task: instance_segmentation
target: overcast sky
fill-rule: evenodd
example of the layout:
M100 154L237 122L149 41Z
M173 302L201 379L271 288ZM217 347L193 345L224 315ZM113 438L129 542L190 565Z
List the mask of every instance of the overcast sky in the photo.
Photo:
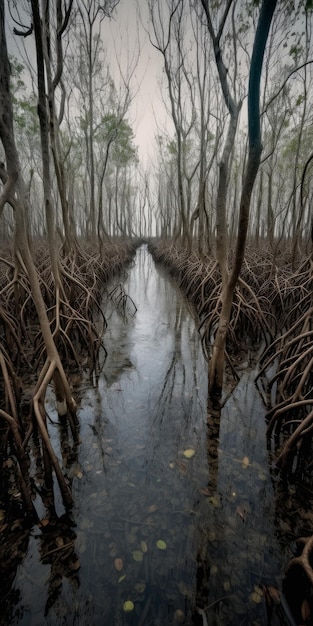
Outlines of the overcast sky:
M173 129L162 102L159 82L162 75L162 57L152 46L145 30L148 26L147 0L120 0L112 19L105 19L102 24L103 43L106 50L111 73L117 84L119 80L119 62L125 77L130 69L135 67L131 82L131 90L134 96L128 117L135 134L135 142L138 146L140 159L145 161L153 155L155 133L158 133L157 123L162 127L166 126L171 133ZM21 59L25 65L25 49L28 54L28 61L34 65L35 56L34 37L23 38L12 35L14 25L7 9L6 14L9 53Z
M114 14L114 19L106 20L103 26L103 32L105 36L104 42L113 68L115 68L113 75L118 76L118 69L115 57L120 58L123 71L127 74L127 64L134 62L137 57L138 50L140 50L139 60L131 82L132 90L136 95L131 107L129 120L133 126L139 151L140 158L144 160L148 157L153 155L154 141L155 135L158 131L158 124L162 128L166 127L172 133L173 129L162 101L159 83L162 76L162 55L151 45L146 31L148 24L147 0L121 0Z

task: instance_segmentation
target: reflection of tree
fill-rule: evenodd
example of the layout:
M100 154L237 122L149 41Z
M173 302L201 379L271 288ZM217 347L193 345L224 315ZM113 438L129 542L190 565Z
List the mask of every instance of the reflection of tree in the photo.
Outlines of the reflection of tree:
M23 519L20 519L22 513L16 509L15 513L16 521L10 526L5 524L1 528L0 555L0 578L1 582L0 589L0 624L4 625L13 623L13 619L17 612L16 606L20 602L21 594L20 590L12 587L15 579L18 566L22 563L24 556L28 549L29 538L30 534L30 528L24 527Z
M207 420L208 431L207 432L207 456L209 472L209 477L208 488L211 495L215 495L217 491L218 476L219 446L220 427L221 415L221 408L219 403L215 403L211 400L208 399Z
M42 534L40 538L40 549L41 561L45 564L51 564L51 568L48 583L47 598L45 608L45 617L49 614L50 609L54 606L60 595L62 590L63 578L67 578L75 589L79 586L79 578L77 573L80 567L80 563L75 552L75 543L76 535L73 529L73 522L69 516L63 515L62 517L51 520L49 524L42 529Z
M312 536L313 514L313 500L311 490L311 485L301 481L294 483L283 480L277 481L277 471L273 476L273 486L275 506L275 523L277 530L276 535L287 558L287 564L282 575L282 589L278 592L280 600L280 612L290 609L296 623L305 623L312 624L313 606L313 576L312 563L313 541ZM275 603L271 595L271 587L266 592L268 610L273 612ZM304 615L308 618L306 622Z

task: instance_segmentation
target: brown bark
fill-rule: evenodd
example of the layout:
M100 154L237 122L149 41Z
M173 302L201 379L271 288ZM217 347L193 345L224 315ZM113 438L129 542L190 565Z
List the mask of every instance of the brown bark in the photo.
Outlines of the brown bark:
M53 450L51 444L47 430L42 427L42 415L39 406L43 401L47 385L52 378L55 371L59 373L62 383L69 413L75 413L75 405L52 334L43 297L41 291L38 277L29 245L26 220L28 215L27 198L24 182L21 176L13 129L13 115L12 100L10 90L10 67L7 50L4 22L4 0L0 0L0 136L5 153L6 161L6 175L10 185L10 195L6 183L0 199L0 207L3 202L3 194L5 199L13 207L15 219L15 241L17 260L26 270L30 284L33 300L35 305L46 350L50 376L49 380L44 377L37 386L34 398L34 413L39 426L42 438L49 452L59 483L64 502L69 505L72 501L72 497Z

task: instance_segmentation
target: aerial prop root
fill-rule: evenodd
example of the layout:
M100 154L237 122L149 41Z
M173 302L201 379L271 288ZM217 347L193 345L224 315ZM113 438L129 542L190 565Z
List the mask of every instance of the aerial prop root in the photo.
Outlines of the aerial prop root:
M62 393L62 397L65 395L68 419L74 439L77 443L77 430L74 423L76 416L76 406L73 398L69 396L67 381L62 367L60 368L55 358L51 360L47 358L39 377L33 397L33 411L38 427L42 441L44 445L57 478L65 507L70 505L74 502L67 482L60 467L58 460L52 446L47 428L45 422L45 409L44 405L46 390L48 385L52 380L54 381L57 403L59 402L61 386L63 386Z

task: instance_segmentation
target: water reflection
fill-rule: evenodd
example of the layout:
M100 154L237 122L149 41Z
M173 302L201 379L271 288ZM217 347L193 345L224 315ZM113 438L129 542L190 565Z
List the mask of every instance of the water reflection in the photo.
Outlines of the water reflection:
M137 313L125 321L108 297L104 302L108 327L105 339L108 356L96 387L88 386L81 390L80 432L82 442L70 463L69 478L72 482L75 503L70 519L63 519L57 504L55 526L32 534L26 556L16 575L15 590L20 589L19 618L9 623L33 624L66 624L156 626L180 623L202 625L206 616L209 624L265 624L264 603L258 600L256 589L263 582L274 582L281 572L281 551L275 535L272 486L267 471L263 409L249 378L245 377L225 406L220 423L215 414L207 415L207 372L195 323L180 293L154 264L146 248L138 249L135 263L124 282L124 287L136 304ZM59 449L59 456L66 457L66 451Z

